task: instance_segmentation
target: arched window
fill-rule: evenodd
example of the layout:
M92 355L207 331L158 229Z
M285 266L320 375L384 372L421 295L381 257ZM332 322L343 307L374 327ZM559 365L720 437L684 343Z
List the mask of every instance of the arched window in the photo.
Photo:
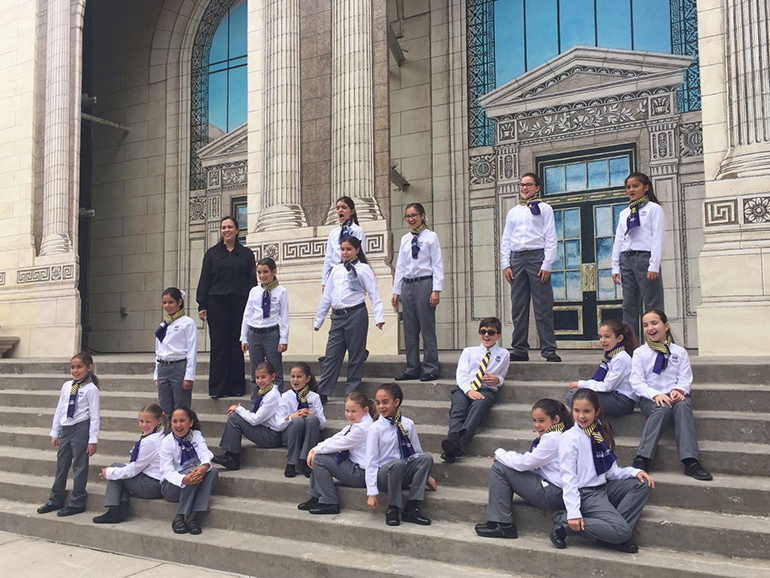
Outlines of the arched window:
M205 188L204 175L197 152L208 143L245 123L247 118L247 0L213 0L206 10L197 31L192 57L191 148L190 185L192 190Z

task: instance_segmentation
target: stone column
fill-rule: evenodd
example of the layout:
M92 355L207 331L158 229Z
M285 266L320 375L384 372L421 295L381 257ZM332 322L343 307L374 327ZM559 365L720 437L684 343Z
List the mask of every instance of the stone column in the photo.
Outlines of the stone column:
M69 217L70 205L70 166L71 141L70 137L71 105L71 0L49 0L47 11L46 50L46 97L44 147L43 226L40 255L49 255L72 252Z
M337 223L335 209L336 200L343 195L354 199L359 220L381 220L382 215L375 199L373 77L372 22L371 0L333 0L332 5L332 95L331 114L332 118L331 155L331 206L327 219L327 225Z
M264 188L262 208L255 231L260 232L307 226L305 216L301 206L301 171L300 86L300 23L299 0L267 0L266 11L266 59L265 159Z

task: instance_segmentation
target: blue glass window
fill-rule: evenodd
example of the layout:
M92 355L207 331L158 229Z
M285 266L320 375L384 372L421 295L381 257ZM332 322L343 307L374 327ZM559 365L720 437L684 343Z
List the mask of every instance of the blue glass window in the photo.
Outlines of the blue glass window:
M554 209L554 217L556 226L557 248L557 256L552 266L551 278L555 301L582 301L581 266L582 259L581 248L581 232L580 209L575 208L567 209Z
M246 0L240 0L224 16L212 39L208 60L209 90L209 139L212 140L236 128L247 121L247 9Z
M622 291L620 286L615 284L612 278L612 253L614 236L621 211L627 207L627 203L616 203L612 204L594 206L596 260L598 283L598 293L597 297L600 301L622 299Z
M588 191L623 187L626 178L630 172L630 154L619 155L615 154L588 160L567 163L561 162L551 163L544 167L544 194L550 195L568 192Z

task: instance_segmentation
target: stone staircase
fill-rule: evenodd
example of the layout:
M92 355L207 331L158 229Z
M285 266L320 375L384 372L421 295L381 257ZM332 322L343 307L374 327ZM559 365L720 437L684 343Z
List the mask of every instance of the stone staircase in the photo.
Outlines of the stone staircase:
M0 360L0 530L116 552L269 578L298 573L313 577L408 576L484 577L523 576L565 576L579 568L586 575L665 578L770 576L770 365L694 361L696 419L704 464L715 474L714 482L698 482L682 474L671 431L663 437L653 476L658 484L635 531L641 553L630 556L602 549L585 540L571 538L567 550L557 551L549 543L550 516L515 500L515 513L520 539L506 541L477 538L472 525L485 519L490 456L497 447L525 451L533 438L528 409L541 397L563 398L568 381L595 371L594 355L555 365L537 361L513 366L497 403L463 459L450 466L439 460L440 442L445 436L454 365L444 357L441 379L435 383L405 382L404 413L416 421L423 447L434 454L438 491L427 495L424 510L435 522L427 528L406 524L394 529L385 525L383 511L374 516L367 509L364 490L340 488L342 515L312 516L295 508L308 497L306 478L284 479L285 450L260 450L246 443L241 471L221 473L202 536L174 535L169 526L176 506L162 501L131 500L131 521L115 526L95 526L90 518L101 511L105 485L98 480L98 469L115 461L124 461L137 436L136 412L144 404L155 400L151 356L116 356L97 358L97 371L101 380L102 431L97 455L91 459L88 513L68 518L36 514L35 508L46 501L56 461L48 433L67 362ZM209 444L215 448L225 423L225 410L233 399L208 399L206 378L198 378L193 402ZM644 420L638 412L613 421L621 464L630 463ZM367 362L366 392L372 396L377 386L401 370L401 359L377 357ZM329 436L345 425L341 398L332 398L327 406ZM206 360L199 362L198 376L208 375Z

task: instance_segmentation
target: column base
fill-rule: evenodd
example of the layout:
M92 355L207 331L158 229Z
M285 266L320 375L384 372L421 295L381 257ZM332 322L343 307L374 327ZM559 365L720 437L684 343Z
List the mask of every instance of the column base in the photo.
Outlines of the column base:
M263 209L259 216L255 232L267 232L302 227L307 227L307 221L303 210L300 205L274 205Z
M752 150L754 146L745 146L732 149L723 160L721 164L719 174L716 180L734 179L739 178L765 176L770 176L770 151L767 150L767 145L763 143L760 150Z
M384 216L375 197L352 197L356 207L356 212L359 222L366 221L372 221L383 220ZM339 223L336 212L336 203L330 207L324 225L336 225Z
M53 234L45 236L41 244L40 256L68 253L72 251L72 243L67 235L59 234Z

